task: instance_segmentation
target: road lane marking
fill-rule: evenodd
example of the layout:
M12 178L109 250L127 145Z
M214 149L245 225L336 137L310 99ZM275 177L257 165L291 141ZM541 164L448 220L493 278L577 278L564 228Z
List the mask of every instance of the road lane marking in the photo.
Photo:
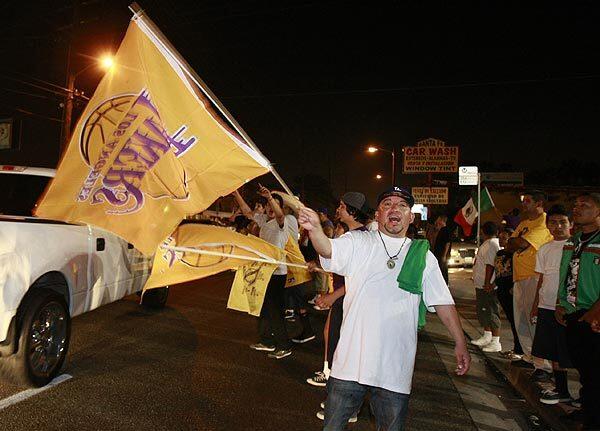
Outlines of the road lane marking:
M63 374L53 379L50 383L45 386L38 388L33 388L22 391L4 399L0 400L0 411L10 406L18 403L36 395L40 393L58 385L72 378L72 376L68 374Z

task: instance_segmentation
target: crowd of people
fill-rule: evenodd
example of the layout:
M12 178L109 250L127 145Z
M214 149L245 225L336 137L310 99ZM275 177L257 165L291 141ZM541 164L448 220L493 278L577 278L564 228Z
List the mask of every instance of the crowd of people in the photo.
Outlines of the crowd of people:
M554 205L545 212L545 194L539 191L530 191L523 195L519 222L505 219L501 227L492 222L484 223L480 232L484 240L478 250L473 270L473 282L476 289L477 316L484 334L471 342L486 352L500 352L511 360L511 365L532 369L531 379L546 386L540 395L540 401L545 404L567 403L576 408L566 418L583 423L584 430L600 430L600 194L592 193L582 194L575 200L572 212L567 211L564 206ZM500 307L504 312L512 330L514 345L512 350L501 352L500 333ZM569 392L567 374L567 368L575 368L579 374L581 389L578 396ZM514 210L510 217L519 216Z
M283 265L277 268L267 287L258 325L258 340L250 348L267 353L269 358L282 359L292 354L292 345L312 341L315 337L307 314L308 298L315 293L314 303L318 310L329 310L324 330L323 367L306 381L314 386L327 386L327 396L316 416L322 419L326 430L342 430L347 422L355 422L365 395L370 392L370 405L380 430L402 430L407 411L417 344L417 332L425 323L426 310L437 312L456 343L457 375L466 374L470 365L470 358L456 309L445 279L447 272L443 273L427 239L419 239L412 211L414 200L410 192L399 187L393 187L380 195L373 213L364 194L357 192L347 192L340 200L334 217L330 218L327 209L321 207L317 212L303 206L297 213L286 207L279 196L260 186L253 209L238 192L232 193L239 208L230 219L239 232L253 234L281 248L290 240L298 241L310 269L315 276L312 283L294 288L284 288L286 269ZM288 337L285 321L289 314L301 320L302 334L292 340ZM444 219L437 230L439 238L443 237ZM443 246L440 253L447 254L449 246Z
M424 323L425 309L436 310L456 342L458 375L468 371L470 361L460 325L448 287L448 262L453 236L446 215L440 215L424 228L420 227L411 211L414 200L407 190L395 187L380 194L374 213L362 192L348 192L341 197L334 216L330 217L326 208L294 210L285 206L281 197L262 187L252 209L238 192L233 193L240 210L231 219L238 231L255 235L283 249L289 238L296 239L314 276L312 283L289 289L284 288L286 269L283 265L277 269L268 285L259 321L258 342L249 346L255 350L267 352L270 358L281 359L292 354L292 346L316 339L306 309L311 305L328 313L324 329L323 367L307 379L308 384L327 388L327 396L316 415L325 422L325 430L342 430L347 422L355 422L365 394L371 392L371 408L381 429L402 429L411 385L417 331ZM572 214L559 205L544 211L545 195L534 190L523 195L521 211L513 211L499 224L487 222L481 226L482 243L478 249L473 268L477 313L484 334L471 342L486 352L503 354L513 365L532 369L531 378L546 385L539 398L545 404L568 403L578 408L570 417L585 422L585 429L598 429L600 422L600 377L597 372L600 361L600 194L584 194L577 198ZM500 337L501 309L505 314L513 333L513 349L503 351ZM577 368L583 388L576 397L568 391L567 368ZM286 331L285 318L300 319L302 334L290 340Z

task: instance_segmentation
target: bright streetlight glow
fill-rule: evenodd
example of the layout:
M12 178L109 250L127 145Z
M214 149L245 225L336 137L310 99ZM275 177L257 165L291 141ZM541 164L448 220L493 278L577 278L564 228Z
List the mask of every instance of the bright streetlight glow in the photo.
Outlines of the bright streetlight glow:
M376 179L380 180L381 178L382 180L382 175L378 174L376 175Z
M367 150L370 153L374 153L378 151L379 149L375 147L371 146L369 146Z
M100 59L100 63L103 69L109 70L112 69L115 63L114 64L114 59L113 57L109 55L105 55Z

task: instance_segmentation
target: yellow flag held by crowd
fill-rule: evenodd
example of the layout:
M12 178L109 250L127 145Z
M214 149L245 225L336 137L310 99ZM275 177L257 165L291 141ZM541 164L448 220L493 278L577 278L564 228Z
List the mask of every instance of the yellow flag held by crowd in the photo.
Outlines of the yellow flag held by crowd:
M254 316L259 316L263 304L267 286L273 273L277 267L276 265L259 262L252 262L239 268L236 273L231 289L228 301L227 308L247 313Z
M248 313L259 317L267 286L271 276L278 266L260 262L252 262L248 264L238 268L230 293L227 307L231 309ZM293 266L287 266L286 288L298 285L311 280L313 275L305 268ZM285 259L287 262L301 265L306 265L305 259L301 253L298 244L290 236L285 248Z
M77 124L68 147L64 153L56 175L37 207L36 216L66 221L92 224L115 233L131 243L144 254L151 254L175 229L184 217L204 210L218 198L232 192L251 179L268 172L270 164L259 152L245 142L215 111L188 67L182 63L179 55L144 16L135 16L116 55L114 69L105 75Z
M191 223L181 225L157 250L154 259L152 272L143 289L147 289L165 286L203 278L225 271L241 267L250 263L245 257L281 262L285 260L285 251L259 238L252 236L243 235L223 227ZM201 254L193 250L185 251L175 250L176 247L200 250L217 255ZM231 255L239 256L239 258L231 257Z
M312 279L312 275L307 269L293 266L287 266L287 275L285 287L292 287L309 281ZM287 261L291 263L305 265L306 263L304 258L300 250L298 243L290 236L286 244L285 248Z

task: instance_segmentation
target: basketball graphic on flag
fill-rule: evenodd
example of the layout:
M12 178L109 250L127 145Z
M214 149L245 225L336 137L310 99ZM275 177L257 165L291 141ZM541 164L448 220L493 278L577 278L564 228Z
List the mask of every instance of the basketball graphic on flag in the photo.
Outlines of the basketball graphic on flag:
M191 252L184 252L182 257L180 259L181 263L189 267L198 268L208 268L224 262L230 257L205 255ZM201 247L206 250L213 251L225 254L233 254L236 246L228 244L215 244Z
M115 96L103 102L93 110L84 123L79 144L80 153L84 161L91 169L99 171L104 178L112 172L119 172L121 169L144 172L142 179L135 185L144 195L155 199L168 198L175 200L186 200L189 196L185 168L175 155L171 147L171 139L167 132L156 107L152 106L149 93L144 90L139 95L129 94ZM129 213L128 207L114 213ZM144 105L141 101L146 101L146 108L140 109ZM144 141L153 143L144 146Z
M99 151L107 144L107 140L112 134L133 102L135 101L136 96L134 93L125 95L117 96L105 101L93 111L86 120L82 129L79 147L81 155L88 166L92 168L99 157Z

